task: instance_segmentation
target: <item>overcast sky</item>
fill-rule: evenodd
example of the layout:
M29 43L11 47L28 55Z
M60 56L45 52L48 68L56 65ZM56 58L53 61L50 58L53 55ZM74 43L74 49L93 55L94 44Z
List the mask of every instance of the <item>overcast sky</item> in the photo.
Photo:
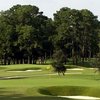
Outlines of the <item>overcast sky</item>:
M34 5L38 7L39 7L40 11L43 11L44 13L44 15L49 16L47 17L53 18L53 13L54 13L59 10L59 9L63 7L67 7L77 9L88 9L94 13L94 15L98 16L98 17L100 21L100 0L0 0L0 11L2 10L6 10L12 7L13 5L20 4L25 5L23 4L27 5L29 4Z

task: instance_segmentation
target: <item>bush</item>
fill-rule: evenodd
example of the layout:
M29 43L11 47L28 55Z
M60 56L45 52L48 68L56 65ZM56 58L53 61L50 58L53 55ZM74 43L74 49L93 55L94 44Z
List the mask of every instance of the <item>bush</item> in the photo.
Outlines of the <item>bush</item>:
M54 69L55 72L59 72L58 73L59 76L61 72L64 76L65 75L66 69L66 68L63 64L58 62L54 62L52 65Z

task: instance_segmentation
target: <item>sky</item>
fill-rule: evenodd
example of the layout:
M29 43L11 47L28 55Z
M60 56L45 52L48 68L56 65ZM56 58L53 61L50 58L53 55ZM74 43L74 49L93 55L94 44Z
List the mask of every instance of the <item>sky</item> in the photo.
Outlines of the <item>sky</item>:
M33 5L37 6L40 10L41 11L45 12L44 13L44 15L48 16L49 18L53 18L53 14L60 10L60 8L65 7L69 7L69 8L81 10L82 9L87 9L91 11L91 13L92 11L94 15L98 16L99 21L100 19L100 0L0 0L0 11L4 10L3 11L7 10L13 6L18 4L25 5Z

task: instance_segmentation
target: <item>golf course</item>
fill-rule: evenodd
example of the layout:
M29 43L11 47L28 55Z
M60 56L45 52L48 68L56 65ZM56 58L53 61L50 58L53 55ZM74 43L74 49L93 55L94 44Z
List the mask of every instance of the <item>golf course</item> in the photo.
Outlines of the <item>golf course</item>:
M26 3L21 3L21 0L17 4L17 2L14 5L12 1L17 1L17 0L8 1L6 0L0 7L4 8L4 5L7 4L6 6L11 3L12 5L5 9L1 9L0 14L0 100L100 100L100 24L99 15L98 15L86 7L81 9L78 9L67 5L67 0L65 2L61 7L61 1L53 2L57 0L31 0L33 2L29 3L25 2L30 0L22 0L22 1ZM51 9L56 6L59 2L59 9L55 9L52 14L52 18L45 13L45 10L41 8L37 3L36 6L34 1L41 3L43 7L47 10L47 12L51 13ZM95 3L91 2L88 6ZM75 3L78 8L78 3ZM78 2L80 1L74 1Z
M0 100L2 99L3 100L74 100L63 97L66 96L88 96L100 98L100 77L99 73L94 73L95 69L91 68L87 68L79 66L77 66L77 68L73 65L74 68L67 69L67 70L64 77L61 73L61 75L59 75L55 72L54 72L52 67L50 66L52 65L27 64L19 64L15 65L12 65L0 66Z

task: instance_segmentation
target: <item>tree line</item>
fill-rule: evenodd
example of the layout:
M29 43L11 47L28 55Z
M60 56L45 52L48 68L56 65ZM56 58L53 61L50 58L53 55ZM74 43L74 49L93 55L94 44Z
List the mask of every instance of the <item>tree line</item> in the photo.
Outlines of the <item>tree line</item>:
M100 25L99 21L95 15L90 11L86 9L80 10L72 9L65 7L62 8L54 14L54 19L48 18L47 16L43 15L43 12L39 11L39 8L35 6L29 5L16 5L11 8L5 11L1 11L0 14L0 64L5 64L3 65L10 64L15 64L30 63L28 64L36 63L39 58L43 63L45 59L53 57L53 55L57 55L57 53L61 51L63 53L65 60L64 62L66 62L67 58L72 58L73 64L77 64L79 60L83 62L88 58L91 58L99 52L99 29Z

